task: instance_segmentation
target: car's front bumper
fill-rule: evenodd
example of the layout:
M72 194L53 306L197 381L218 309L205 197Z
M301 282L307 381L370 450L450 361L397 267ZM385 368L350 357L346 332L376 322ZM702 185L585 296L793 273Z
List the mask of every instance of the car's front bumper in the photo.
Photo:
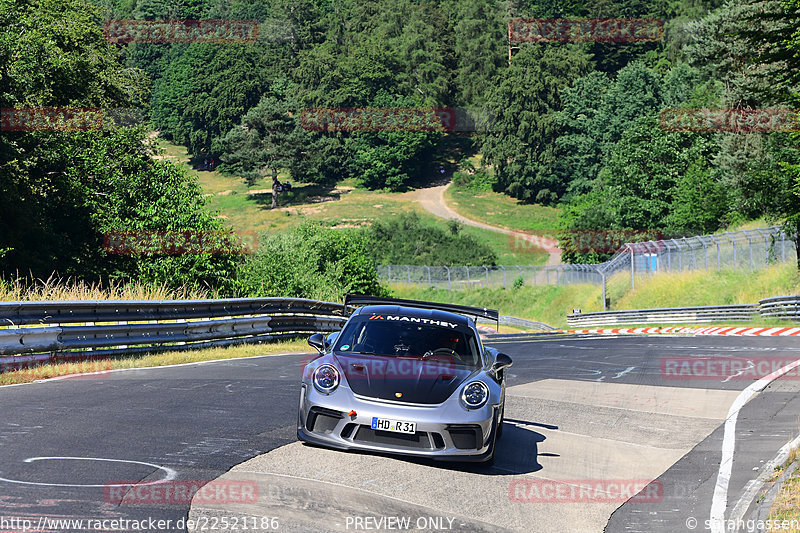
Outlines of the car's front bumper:
M498 405L489 403L481 409L466 410L457 399L452 398L442 404L432 405L410 404L365 398L354 395L348 387L342 385L331 395L320 394L315 388L304 383L301 389L300 407L298 421L298 438L303 441L339 449L357 449L430 458L440 460L473 461L485 461L491 454L493 425ZM370 429L373 417L416 422L416 434L410 435ZM355 411L355 416L349 416L350 411Z

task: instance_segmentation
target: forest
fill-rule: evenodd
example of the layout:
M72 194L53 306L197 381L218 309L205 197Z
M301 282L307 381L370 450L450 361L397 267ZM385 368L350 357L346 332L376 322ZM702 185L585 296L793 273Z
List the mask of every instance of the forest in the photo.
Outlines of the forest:
M566 262L598 262L608 255L577 252L568 242L574 229L633 230L674 237L708 233L760 218L796 228L800 220L800 122L775 131L751 132L729 128L687 130L665 127L665 113L694 109L743 110L800 108L800 0L619 0L135 0L1 0L0 5L0 108L58 107L138 110L147 120L130 126L77 131L3 131L0 135L0 266L2 274L201 283L228 293L264 293L268 284L257 275L271 259L244 260L238 254L113 255L102 248L103 235L116 229L225 231L218 219L202 209L203 195L196 182L173 164L153 158L151 131L187 148L196 160L216 158L220 170L251 180L284 172L294 181L331 185L350 177L366 189L404 190L431 182L444 168L524 202L560 207L563 257ZM475 131L421 130L327 131L303 126L303 112L320 108L442 108L462 110L491 120ZM663 22L663 36L646 42L509 42L508 21L520 19L653 19ZM103 29L109 20L257 20L258 37L244 42L111 42ZM321 228L303 228L317 235L289 235L269 245L281 250L293 242L317 238L328 243L332 262L310 266L310 277L328 269L365 290L378 290L369 273L377 260L365 252L363 264L337 265L338 248L362 249L374 234L342 239ZM308 250L297 242L291 253L306 257Z

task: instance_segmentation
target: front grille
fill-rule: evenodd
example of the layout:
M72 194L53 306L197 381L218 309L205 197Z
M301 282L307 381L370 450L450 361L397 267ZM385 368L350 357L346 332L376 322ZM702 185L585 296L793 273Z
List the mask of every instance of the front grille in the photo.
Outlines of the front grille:
M340 420L346 416L342 412L314 406L310 409L307 417L306 426L308 430L320 433L331 433Z
M482 431L480 426L476 425L464 425L462 426L451 426L447 428L447 430L454 444L457 449L475 449L479 448L478 443L482 443Z
M433 449L436 447L432 445L428 432L417 432L414 434L406 434L375 430L370 427L365 425L361 425L353 439L356 442L404 447L419 449Z

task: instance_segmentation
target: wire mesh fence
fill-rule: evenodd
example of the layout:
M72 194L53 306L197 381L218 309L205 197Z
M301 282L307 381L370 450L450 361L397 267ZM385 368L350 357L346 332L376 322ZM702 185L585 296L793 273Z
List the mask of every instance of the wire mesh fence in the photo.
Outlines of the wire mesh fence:
M567 264L551 266L521 265L489 266L439 266L383 265L377 268L379 279L384 282L413 284L452 290L481 287L508 287L514 285L564 285L581 283L604 284L607 278L621 271L629 271L634 285L636 277L661 272L674 272L698 270L747 269L753 271L768 265L797 260L797 252L793 235L780 226L768 227L695 237L631 243L624 244L608 261L598 264Z

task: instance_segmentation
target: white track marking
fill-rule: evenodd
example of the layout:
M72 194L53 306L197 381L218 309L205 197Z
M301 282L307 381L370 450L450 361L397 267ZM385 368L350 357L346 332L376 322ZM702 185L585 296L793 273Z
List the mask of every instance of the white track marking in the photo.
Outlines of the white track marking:
M732 465L735 443L736 423L740 409L757 393L761 391L773 381L800 365L800 360L797 360L760 379L746 388L739 394L730 408L725 423L720 466L713 496L710 515L710 528L712 533L725 533L724 517L727 506L728 488L732 470Z
M136 485L151 485L173 480L177 477L177 472L170 468L141 461L102 458L84 457L35 457L22 460L27 463L44 460L75 460L124 463L143 465L164 471L167 475L158 481L136 483ZM115 484L66 484L34 482L15 480L0 477L0 481L17 484L41 486L68 487L126 487L131 485L131 483Z
M736 523L743 518L745 513L756 496L763 486L767 479L773 475L776 468L785 462L788 457L791 450L800 444L800 435L783 446L775 457L761 468L762 472L757 478L750 481L746 484L744 492L742 496L732 510L730 519Z

